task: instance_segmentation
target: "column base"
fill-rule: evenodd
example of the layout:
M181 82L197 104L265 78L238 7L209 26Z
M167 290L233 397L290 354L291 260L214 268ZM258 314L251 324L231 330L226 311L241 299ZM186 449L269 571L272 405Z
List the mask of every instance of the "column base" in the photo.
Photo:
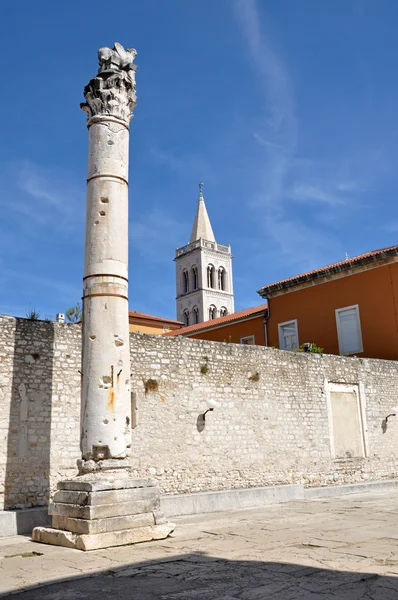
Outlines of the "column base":
M167 522L160 511L160 495L157 481L152 479L110 478L87 476L79 476L74 479L58 483L58 490L55 494L53 503L49 507L49 513L52 517L52 527L35 527L32 533L32 541L68 547L86 551L165 538L174 530L174 525Z

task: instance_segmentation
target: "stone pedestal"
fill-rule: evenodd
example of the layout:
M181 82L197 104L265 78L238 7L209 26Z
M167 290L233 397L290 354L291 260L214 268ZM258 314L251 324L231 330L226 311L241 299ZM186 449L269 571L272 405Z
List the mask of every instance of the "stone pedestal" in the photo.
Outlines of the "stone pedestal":
M160 511L160 496L157 481L152 479L104 478L81 476L73 479L60 482L49 511L52 517L52 527L36 527L32 534L33 541L73 548L86 551L165 538L173 531L174 525L166 522Z

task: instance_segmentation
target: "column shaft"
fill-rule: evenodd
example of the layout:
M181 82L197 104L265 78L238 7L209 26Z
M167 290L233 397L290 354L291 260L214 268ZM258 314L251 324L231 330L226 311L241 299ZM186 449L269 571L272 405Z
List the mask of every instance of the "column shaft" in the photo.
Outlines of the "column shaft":
M95 459L124 458L130 454L131 437L130 364L128 310L128 154L129 132L127 124L113 117L101 116L89 119L89 161L87 190L86 237L83 294L83 324L81 438L82 457L86 460Z

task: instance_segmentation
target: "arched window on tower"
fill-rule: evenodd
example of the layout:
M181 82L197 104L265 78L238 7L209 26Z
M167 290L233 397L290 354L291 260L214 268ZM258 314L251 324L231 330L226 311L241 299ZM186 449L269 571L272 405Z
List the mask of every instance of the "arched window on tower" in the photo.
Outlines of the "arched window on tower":
M184 326L188 326L189 324L189 310L187 309L185 309L183 313L183 318Z
M215 306L213 305L212 304L209 308L209 320L212 320L217 318L217 310Z
M218 289L225 291L226 289L226 272L224 268L222 267L220 267L218 271Z
M220 310L220 317L222 317L228 315L228 311L226 307L221 307Z
M185 269L182 273L182 293L188 293L189 289L189 280L188 271Z
M192 280L192 289L194 290L198 289L198 273L196 265L194 265L191 270Z
M198 324L199 322L199 310L197 306L194 306L192 311L193 315L194 324Z
M209 288L215 288L215 270L214 266L210 264L207 268L207 284Z

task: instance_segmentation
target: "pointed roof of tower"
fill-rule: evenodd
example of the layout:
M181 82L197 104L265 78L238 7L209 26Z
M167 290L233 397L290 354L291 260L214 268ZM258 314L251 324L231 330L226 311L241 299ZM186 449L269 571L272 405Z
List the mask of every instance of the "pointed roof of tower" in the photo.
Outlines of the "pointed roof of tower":
M195 241L201 238L212 242L216 242L210 221L205 204L203 195L202 191L203 185L201 182L199 185L199 193L197 209L194 222L190 239L190 243Z

